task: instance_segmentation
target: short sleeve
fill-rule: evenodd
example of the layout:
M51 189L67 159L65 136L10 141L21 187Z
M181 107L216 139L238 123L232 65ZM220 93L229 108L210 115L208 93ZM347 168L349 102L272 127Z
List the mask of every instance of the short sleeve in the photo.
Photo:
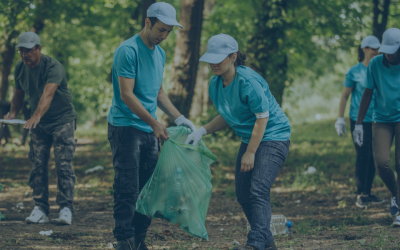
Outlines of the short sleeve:
M345 79L344 86L344 87L353 88L355 87L356 81L354 80L354 76L351 69L347 72Z
M371 61L370 63L367 70L367 75L365 83L365 88L372 89L372 90L375 89L376 86L373 72L373 64Z
M120 48L119 48L117 52L118 53L115 58L115 69L118 76L134 79L136 78L137 64L137 54L134 48L128 46L124 46Z
M46 84L53 83L59 85L61 84L64 77L64 70L63 66L59 63L53 63L47 70L47 75Z
M269 111L269 101L261 84L258 80L254 79L250 80L252 81L246 80L242 86L243 88L242 100L244 100L249 106L252 113L263 113L267 111Z

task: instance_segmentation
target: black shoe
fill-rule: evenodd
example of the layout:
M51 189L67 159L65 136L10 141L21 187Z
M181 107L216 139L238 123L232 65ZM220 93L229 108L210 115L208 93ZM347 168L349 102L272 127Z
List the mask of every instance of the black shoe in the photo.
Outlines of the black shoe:
M131 237L131 238L120 241L117 241L117 245L114 245L114 248L117 250L136 250L135 242L135 238L133 237Z
M363 208L369 205L368 197L366 196L358 195L357 197L356 206L362 208Z
M273 243L266 247L265 248L264 250L278 250L275 244L275 242L273 242Z
M136 236L135 237L136 250L150 250L147 247L145 242L146 234L144 233L145 234L140 234Z
M376 204L379 204L384 202L384 200L377 197L373 195L369 195L367 198L368 202Z
M248 245L246 246L237 246L232 249L234 250L259 250L259 249L253 246Z

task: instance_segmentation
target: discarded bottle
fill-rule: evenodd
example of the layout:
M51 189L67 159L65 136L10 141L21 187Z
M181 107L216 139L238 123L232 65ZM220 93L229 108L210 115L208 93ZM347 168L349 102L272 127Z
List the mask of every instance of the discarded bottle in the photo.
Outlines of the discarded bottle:
M183 194L182 190L183 186L182 169L178 168L174 176L174 183L168 191L168 193L166 201L165 214L167 218L173 219L179 215L181 204L180 205L182 197L183 199Z
M292 223L291 221L287 221L286 217L283 215L271 215L270 230L272 234L272 235L276 235L281 234L291 233L291 229ZM247 229L248 233L250 231L251 227L248 221L247 222Z

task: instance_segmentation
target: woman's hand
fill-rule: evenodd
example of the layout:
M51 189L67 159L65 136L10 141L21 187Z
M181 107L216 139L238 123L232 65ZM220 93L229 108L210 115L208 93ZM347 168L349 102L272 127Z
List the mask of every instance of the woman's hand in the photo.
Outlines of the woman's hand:
M244 155L242 156L241 163L241 172L247 172L251 171L254 167L255 154L250 152L246 151Z

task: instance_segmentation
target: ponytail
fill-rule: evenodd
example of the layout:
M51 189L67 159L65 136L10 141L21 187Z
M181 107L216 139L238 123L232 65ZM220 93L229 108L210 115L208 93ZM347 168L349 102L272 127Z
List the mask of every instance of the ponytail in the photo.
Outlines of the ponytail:
M365 56L363 49L362 49L360 45L358 48L358 61L361 62L364 60Z
M246 55L239 51L237 52L235 53L237 53L237 57L235 62L234 65L235 67L240 66L245 66L245 62L247 57ZM233 53L228 56L230 57L234 54Z

